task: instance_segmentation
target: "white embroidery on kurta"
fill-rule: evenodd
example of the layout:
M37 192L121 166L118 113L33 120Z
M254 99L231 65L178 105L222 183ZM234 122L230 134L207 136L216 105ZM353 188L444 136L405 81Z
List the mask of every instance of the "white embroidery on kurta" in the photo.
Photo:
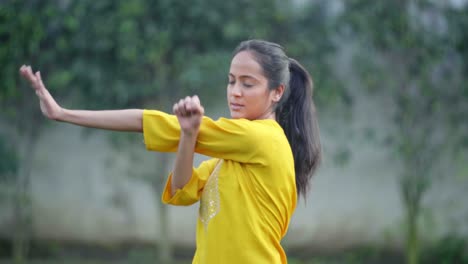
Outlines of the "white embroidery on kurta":
M206 230L209 222L212 218L216 216L219 211L220 207L220 201L218 185L218 181L219 171L223 162L224 161L220 160L206 182L201 198L200 204L199 215L201 221L204 225Z

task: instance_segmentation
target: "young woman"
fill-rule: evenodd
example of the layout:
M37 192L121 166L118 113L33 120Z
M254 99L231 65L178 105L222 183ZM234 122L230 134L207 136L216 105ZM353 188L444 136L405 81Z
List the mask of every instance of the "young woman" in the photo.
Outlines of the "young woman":
M193 263L253 263L257 264L286 263L287 259L280 242L287 231L291 217L295 209L298 195L306 195L310 178L320 162L321 152L316 114L312 98L312 81L306 70L295 60L287 57L282 47L274 43L260 40L249 40L241 43L235 51L228 74L227 99L232 119L221 118L215 121L203 115L204 111L198 97L186 97L174 105L174 116L155 110L139 110L135 109L106 111L69 110L60 107L44 86L39 72L33 73L30 66L22 66L20 70L22 76L30 82L39 98L42 112L48 118L90 127L113 130L143 132L147 149L166 152L177 152L174 172L169 176L162 198L163 202L175 205L188 205L200 201L196 243L197 247ZM194 151L212 157L197 168L192 168Z

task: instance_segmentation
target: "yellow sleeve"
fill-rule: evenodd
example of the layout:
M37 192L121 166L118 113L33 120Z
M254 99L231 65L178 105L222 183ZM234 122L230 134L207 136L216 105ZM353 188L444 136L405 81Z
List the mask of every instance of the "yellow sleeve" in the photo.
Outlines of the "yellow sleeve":
M231 119L221 118L215 121L207 117L203 117L195 149L195 152L212 157L246 163L264 163L263 156L259 152L265 149L259 144L266 141L264 135L265 127L256 122L243 119ZM143 129L145 145L148 150L152 150L164 152L176 152L178 145L180 134L180 126L176 116L167 114L156 110L144 110L143 117Z
M162 194L162 202L166 204L179 205L191 205L199 200L206 182L210 174L211 174L219 160L217 159L211 159L201 163L199 167L193 169L192 175L189 181L182 189L178 189L175 194L171 197L171 192L172 172L169 176Z

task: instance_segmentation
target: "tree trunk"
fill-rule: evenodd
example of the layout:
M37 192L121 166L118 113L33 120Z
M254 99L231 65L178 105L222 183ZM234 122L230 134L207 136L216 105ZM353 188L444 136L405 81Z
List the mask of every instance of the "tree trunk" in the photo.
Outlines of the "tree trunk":
M158 202L159 206L160 218L159 216L160 222L160 232L161 236L159 240L159 251L160 263L172 263L172 242L170 238L169 225L169 213L168 206L163 204L160 202Z
M173 263L172 252L172 242L170 236L169 213L168 206L164 204L158 199L157 203L159 208L159 221L160 223L159 228L160 232L160 236L158 240L158 249L159 263ZM158 171L163 172L158 175L156 190L158 194L161 194L162 189L164 188L164 184L167 176L168 165L170 158L167 154L163 153L163 154L158 155L159 163L160 161Z
M401 180L400 184L406 215L405 221L406 231L406 264L419 264L419 237L418 226L422 197L427 189L427 186L422 178L413 174L416 172L408 172Z
M410 206L407 210L407 226L406 249L406 259L408 264L415 264L419 263L419 246L418 225L418 217L419 215L418 210L414 210L415 208L410 209Z
M17 180L15 188L14 209L14 216L15 222L13 232L13 258L15 264L21 264L26 263L32 231L31 199L30 194L30 176L33 158L39 134L39 128L33 126L39 122L32 122L23 140L20 144L20 161Z
M17 182L14 201L14 220L15 218L13 233L13 255L14 263L19 264L25 263L27 257L28 251L28 247L29 226L28 221L29 215L29 211L27 207L28 201L28 196L26 190L28 185L25 173L19 171L19 176Z

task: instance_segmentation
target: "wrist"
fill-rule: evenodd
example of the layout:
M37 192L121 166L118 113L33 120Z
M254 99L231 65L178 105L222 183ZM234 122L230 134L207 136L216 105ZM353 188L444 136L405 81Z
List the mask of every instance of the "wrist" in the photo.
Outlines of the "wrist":
M184 138L185 139L193 142L196 141L198 135L198 131L183 131L182 129L181 134L181 138Z
M53 119L57 121L65 122L66 121L66 117L68 113L69 110L64 108L62 108L60 107L58 112L54 118Z

